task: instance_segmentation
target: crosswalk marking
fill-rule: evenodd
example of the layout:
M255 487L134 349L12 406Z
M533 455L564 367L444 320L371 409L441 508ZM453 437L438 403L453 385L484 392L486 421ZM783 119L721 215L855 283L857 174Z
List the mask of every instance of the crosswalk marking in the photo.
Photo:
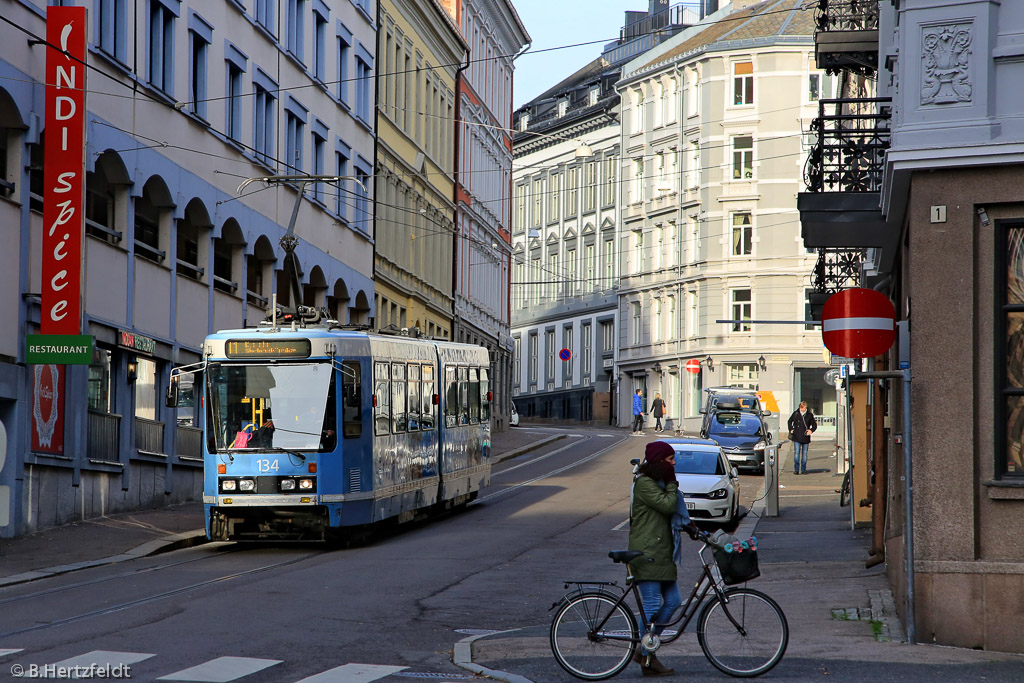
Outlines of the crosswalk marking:
M2 657L20 652L24 650L19 648L20 649L0 649L0 657Z
M54 668L97 665L97 667L107 667L114 668L120 665L130 665L151 658L155 654L97 650L53 664Z
M210 683L226 683L262 670L280 663L282 660L224 656L187 669L163 676L156 680L183 681Z
M303 679L296 683L364 683L380 679L408 668L403 666L396 666L361 664L350 663Z

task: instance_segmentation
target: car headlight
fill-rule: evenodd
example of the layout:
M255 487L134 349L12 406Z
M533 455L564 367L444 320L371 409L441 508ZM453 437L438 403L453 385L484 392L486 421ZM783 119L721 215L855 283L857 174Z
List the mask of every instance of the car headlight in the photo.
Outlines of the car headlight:
M296 483L294 479L284 479L280 481L280 486L281 490L294 490Z
M239 481L239 490L243 492L251 492L255 491L255 487L256 483L254 479L243 479Z
M222 480L221 484L223 491L232 491L236 490L237 486L237 482L234 480Z
M300 479L299 482L299 488L305 490L311 490L313 487L313 479Z
M754 450L763 450L766 448L767 444L764 440L760 441L754 446Z
M725 488L721 488L712 491L707 494L709 499L719 499L727 497L729 491Z

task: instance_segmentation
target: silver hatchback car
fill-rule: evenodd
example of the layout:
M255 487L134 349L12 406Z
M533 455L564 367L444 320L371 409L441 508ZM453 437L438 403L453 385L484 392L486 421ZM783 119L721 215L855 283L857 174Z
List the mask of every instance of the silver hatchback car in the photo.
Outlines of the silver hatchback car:
M684 496L691 519L696 522L712 522L728 526L738 517L740 509L739 498L740 488L739 473L729 462L719 445L711 440L692 438L663 439L676 451L675 471L680 490Z

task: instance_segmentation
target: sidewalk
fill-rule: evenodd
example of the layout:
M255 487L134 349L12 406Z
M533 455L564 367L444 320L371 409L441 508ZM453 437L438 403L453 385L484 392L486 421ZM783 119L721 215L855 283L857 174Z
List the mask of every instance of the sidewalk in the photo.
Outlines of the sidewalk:
M17 538L0 540L0 587L101 565L109 564L195 545L205 542L203 503L194 502L149 510L140 511L73 523ZM564 436L544 436L530 429L515 428L503 433L492 435L492 458L494 462L521 454Z

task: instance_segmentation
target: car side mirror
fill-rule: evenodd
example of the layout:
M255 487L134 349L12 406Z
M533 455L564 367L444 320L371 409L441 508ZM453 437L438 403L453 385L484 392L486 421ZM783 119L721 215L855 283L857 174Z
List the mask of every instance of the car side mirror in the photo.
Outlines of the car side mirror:
M737 468L733 467L731 470L731 477L734 479L739 478L739 473Z
M761 412L762 416L766 417L770 417L773 415L772 411L768 410L764 411Z

